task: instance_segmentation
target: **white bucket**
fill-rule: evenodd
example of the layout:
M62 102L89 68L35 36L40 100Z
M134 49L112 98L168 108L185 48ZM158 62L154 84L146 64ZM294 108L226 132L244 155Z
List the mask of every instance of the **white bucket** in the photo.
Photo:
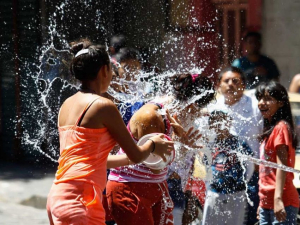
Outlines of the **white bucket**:
M165 163L162 158L154 153L150 153L149 157L142 163L151 169L159 170L163 169L173 161L175 157L175 153L174 148L171 153L171 155L165 155L165 156L167 160ZM152 134L148 134L140 138L140 139L137 144L137 145L141 146L142 145L150 138L154 136L158 135L158 133L150 133ZM171 140L171 138L166 135L165 134L165 139L167 140Z

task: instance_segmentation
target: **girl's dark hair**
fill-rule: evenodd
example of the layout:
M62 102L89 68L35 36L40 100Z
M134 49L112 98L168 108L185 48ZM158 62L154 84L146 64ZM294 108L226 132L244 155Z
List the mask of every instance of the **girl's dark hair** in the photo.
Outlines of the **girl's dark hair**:
M260 43L261 41L262 37L261 39L261 34L257 32L255 32L251 31L253 32L249 32L244 36L244 40L246 40L250 37L254 37L257 38L257 39Z
M70 51L74 54L74 56L81 50L86 49L88 49L88 53L80 55L76 57L74 57L72 61L70 67L71 74L77 79L81 81L92 80L94 80L102 66L111 64L110 63L110 61L109 56L106 50L105 46L99 45L94 45L90 40L86 39L82 39L77 42L74 42L70 43L71 47Z
M117 64L113 62L111 63L111 67L116 76L119 77L119 75L118 68L119 68Z
M120 34L121 35L115 35L111 38L110 42L110 46L111 46L115 49L115 53L118 53L120 49L126 46L126 39L124 35Z
M115 56L118 62L124 62L128 60L136 60L140 62L142 61L139 51L137 49L129 47L124 47L122 48L121 48L116 56Z
M180 74L174 77L172 83L174 88L175 96L178 100L185 101L186 101L195 96L199 96L201 97L194 102L201 108L206 106L211 100L215 99L215 95L216 93L214 87L214 83L207 77L203 75L194 75L194 80L191 74Z
M231 119L231 117L227 114L229 113L222 111L224 110L213 110L210 114L208 120L209 124L213 124L211 123L217 119L221 118L222 119L226 118Z
M291 110L288 94L285 88L279 83L274 81L271 81L267 83L263 83L256 88L256 90L255 95L259 102L259 100L264 97L267 93L278 101L281 101L284 105L280 108L277 111L273 116L271 121L264 119L264 126L263 133L261 136L262 139L267 138L269 137L277 123L282 120L286 121L289 125L292 136L292 143L293 147L297 147L297 138Z

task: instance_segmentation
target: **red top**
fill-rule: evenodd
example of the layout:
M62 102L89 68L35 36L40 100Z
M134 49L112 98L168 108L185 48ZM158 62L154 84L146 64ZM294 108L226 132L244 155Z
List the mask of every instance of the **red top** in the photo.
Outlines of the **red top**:
M268 139L263 142L260 147L260 159L261 159L275 163L277 163L276 156L276 147L280 145L288 145L288 157L287 166L294 168L295 162L295 149L292 145L292 137L289 126L286 122L280 121L275 127ZM261 164L259 174L259 189L260 203L260 207L267 209L274 209L274 199L276 183L276 169L274 168L268 167ZM293 183L294 176L292 172L286 172L286 179L284 187L282 199L285 207L290 206L299 207L299 200L298 193Z

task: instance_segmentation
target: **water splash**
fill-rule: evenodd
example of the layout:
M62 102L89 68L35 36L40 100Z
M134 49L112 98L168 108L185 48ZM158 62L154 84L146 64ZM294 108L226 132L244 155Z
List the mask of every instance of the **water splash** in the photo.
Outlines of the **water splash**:
M264 165L264 166L276 169L280 169L287 172L295 173L300 174L300 170L295 169L291 167L286 166L282 164L279 164L272 162L261 159L259 159L245 155L241 154L238 154L239 157L244 160L255 163L257 165Z
M59 148L57 126L57 116L59 108L65 99L77 90L78 85L69 74L68 69L68 64L72 56L68 51L69 45L67 40L71 39L68 30L75 29L79 37L87 36L91 33L100 33L106 43L109 32L106 27L102 23L105 19L100 7L96 7L95 3L90 0L81 0L77 3L67 0L63 1L57 5L48 0L46 2L54 7L55 9L49 18L43 45L38 47L36 53L39 63L35 64L25 63L25 67L33 68L24 78L23 89L25 90L22 95L23 99L28 99L26 109L22 116L23 128L22 144L29 149L30 154L35 155L36 150L37 151L56 163L59 153ZM154 63L160 67L164 62L166 71L157 77L154 72L137 74L138 79L126 80L122 78L111 83L117 85L126 87L126 95L119 93L110 87L108 93L120 102L121 113L124 114L129 104L139 101L148 101L154 98L159 98L165 96L172 96L172 86L169 80L176 73L183 72L197 73L202 74L207 63L203 58L199 62L195 60L197 56L196 45L186 53L184 42L188 41L192 36L187 37L175 29L175 31L166 33L161 44L152 45L152 50L150 53L151 57L162 56ZM176 160L179 166L184 166L185 162L181 159L188 154L196 155L203 154L208 155L208 161L211 161L210 149L206 146L197 149L184 145L179 142L175 142L175 148L177 149ZM215 134L202 124L200 118L186 118L186 128L199 124L197 128L200 132L203 132L203 138L196 141L200 145L204 143L213 141ZM282 169L288 172L300 173L298 170L244 155L238 155L242 161L247 161L272 167ZM193 98L183 104L176 100L166 106L166 109L179 112L202 97L201 95ZM216 48L213 42L206 41L201 37L197 37L196 43L202 50ZM201 28L196 18L192 18L192 23L195 28ZM68 18L73 22L74 26L70 27L66 27L65 20ZM72 8L72 4L80 4L82 11L77 11ZM206 180L210 180L212 177L211 172L208 168ZM89 11L95 8L94 18L89 17ZM2 44L1 48L6 53L8 48L6 44ZM214 32L213 25L209 23L207 25L210 31ZM28 94L27 89L35 89L34 94ZM86 22L86 18L93 21L91 27ZM183 148L188 150L184 153L178 150ZM165 110L160 110L159 113L166 114ZM223 122L222 129L227 128ZM208 74L209 78L214 74ZM215 72L221 71L216 68ZM20 62L22 60L16 56ZM29 80L34 81L29 84ZM200 68L198 64L203 65ZM38 70L37 74L34 70Z

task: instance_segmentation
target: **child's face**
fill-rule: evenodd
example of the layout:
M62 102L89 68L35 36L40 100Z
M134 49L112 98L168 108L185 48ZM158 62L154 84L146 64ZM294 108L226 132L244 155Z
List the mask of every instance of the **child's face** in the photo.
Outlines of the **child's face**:
M217 135L223 134L227 134L229 130L230 126L230 118L229 120L228 116L214 116L214 117L210 119L209 123L209 127L212 131L213 129Z
M270 96L268 92L266 92L264 96L260 99L259 98L258 107L261 113L264 118L264 119L268 119L270 121L271 119L277 111L277 110L283 106L283 102L276 100L274 97Z
M260 52L261 44L258 38L253 36L251 36L247 38L245 42L245 49L248 54L258 54Z
M245 86L241 78L241 76L239 73L228 71L223 74L221 79L220 82L220 91L224 96L226 100L227 101L231 102L235 102L235 100L239 100L243 95L245 87Z

